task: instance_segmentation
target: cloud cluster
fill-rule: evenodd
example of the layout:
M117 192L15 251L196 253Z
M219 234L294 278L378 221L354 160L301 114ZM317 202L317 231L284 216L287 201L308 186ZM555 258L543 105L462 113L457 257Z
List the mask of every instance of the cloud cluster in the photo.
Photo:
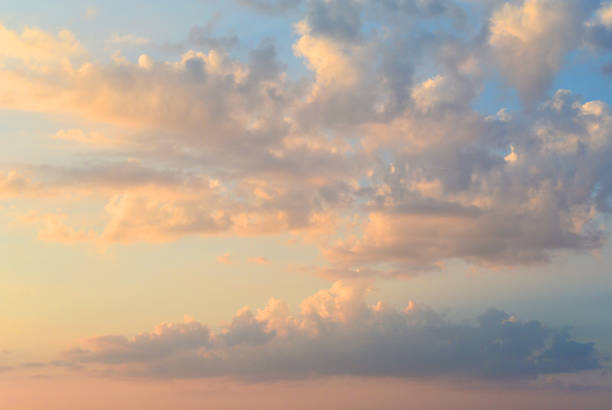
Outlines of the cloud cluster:
M607 159L610 154L612 112L607 104L598 101L584 102L567 91L562 90L527 118L521 118L520 122L505 118L489 118L455 119L461 128L453 134L447 129L441 129L439 141L430 141L428 146L416 147L405 152L396 152L393 164L381 168L372 175L376 182L369 204L371 212L360 228L361 234L341 239L327 251L331 258L346 265L393 261L406 265L433 265L444 260L458 258L487 265L507 266L548 260L549 251L557 249L595 249L602 245L605 233L597 222L597 215L609 213L611 177ZM431 122L423 131L412 128L411 133L425 132L435 135L442 126ZM414 139L420 142L426 137L422 133Z
M104 228L66 225L58 215L40 219L44 240L87 241L100 244L171 241L186 235L261 235L290 233L320 247L329 264L322 269L330 276L409 275L422 270L440 268L447 260L460 259L476 265L503 267L545 262L560 251L593 251L603 246L607 234L602 222L611 210L612 174L607 163L612 150L612 111L605 102L585 99L564 89L551 93L550 86L568 54L580 47L603 50L610 27L609 3L587 5L574 1L529 0L480 4L476 2L314 0L310 1L240 1L265 13L302 12L294 23L296 38L291 56L279 55L272 39L265 40L241 59L232 53L236 38L214 36L214 24L191 30L188 43L194 47L173 60L143 54L133 62L116 53L108 62L90 59L74 35L65 30L56 35L29 28L20 33L0 26L0 37L10 46L0 53L0 108L76 116L93 128L67 127L54 134L54 140L79 144L94 159L62 167L41 164L13 165L0 175L0 196L53 196L71 202L90 195L103 200ZM475 110L487 82L499 74L521 98L526 109L513 112L501 109L495 116ZM286 69L289 58L303 63L309 75L292 78ZM101 123L122 131L116 136L94 129ZM137 39L126 34L116 40Z
M322 290L304 300L297 315L292 315L287 304L272 298L267 306L254 312L248 308L240 309L230 323L215 331L189 318L183 323L159 325L153 332L141 333L132 338L120 336L105 336L92 338L65 353L62 362L111 373L151 378L186 378L229 377L246 380L279 379L336 376L340 375L408 378L445 376L488 379L531 378L544 374L569 373L600 368L600 361L592 343L580 343L572 340L567 332L554 330L537 321L522 321L500 310L491 309L476 319L475 323L452 323L438 313L410 302L403 310L394 309L381 302L369 307L366 302L367 287L337 282L330 289Z

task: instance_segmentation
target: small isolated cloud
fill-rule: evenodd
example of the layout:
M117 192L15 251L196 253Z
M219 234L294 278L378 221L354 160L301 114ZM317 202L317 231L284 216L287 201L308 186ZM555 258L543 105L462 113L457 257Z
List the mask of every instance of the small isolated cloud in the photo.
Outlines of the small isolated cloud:
M62 360L69 363L104 370L109 374L137 376L151 378L189 378L228 377L252 381L352 375L378 377L423 378L447 376L493 380L532 378L542 375L576 372L601 368L600 362L593 344L574 341L566 331L555 330L538 321L523 321L500 310L490 309L470 324L451 322L439 313L409 301L405 309L395 309L381 302L371 306L366 303L367 287L336 282L330 289L322 290L304 300L297 315L291 313L286 303L272 298L266 307L255 312L248 308L240 309L231 322L216 332L192 319L183 323L159 325L153 332L143 332L132 338L121 336L104 336L91 338L66 352Z
M270 262L271 261L267 258L263 257L252 257L248 259L248 261L249 263L261 265L269 264Z
M225 254L218 257L217 258L217 262L221 264L230 264L231 262L231 257L230 253L225 253Z

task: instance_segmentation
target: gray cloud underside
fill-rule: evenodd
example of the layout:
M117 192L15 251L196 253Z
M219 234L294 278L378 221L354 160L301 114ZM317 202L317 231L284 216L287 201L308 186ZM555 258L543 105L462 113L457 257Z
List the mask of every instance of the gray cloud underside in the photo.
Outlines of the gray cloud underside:
M402 312L379 304L373 308L364 304L364 291L336 284L329 290L321 291L302 303L300 316L291 316L282 302L273 299L267 307L256 314L246 309L239 311L230 324L215 332L197 322L160 325L153 333L142 333L131 339L120 336L107 336L90 339L83 345L66 352L63 364L106 371L110 374L152 378L186 378L229 377L246 380L262 380L346 375L359 376L417 378L445 376L499 380L511 378L531 378L544 374L577 372L601 368L603 356L597 353L592 343L582 343L572 340L568 332L552 329L537 321L521 321L503 311L492 309L477 318L474 324L451 322L432 310L411 305Z

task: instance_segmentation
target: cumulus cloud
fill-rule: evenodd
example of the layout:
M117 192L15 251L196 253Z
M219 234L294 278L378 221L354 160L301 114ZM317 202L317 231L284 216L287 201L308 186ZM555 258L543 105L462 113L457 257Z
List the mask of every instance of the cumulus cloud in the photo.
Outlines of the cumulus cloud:
M73 33L67 30L60 30L56 35L48 33L40 29L27 27L20 33L11 30L0 24L0 40L3 45L0 55L5 63L9 62L20 61L24 63L33 71L43 71L48 69L50 64L66 64L70 58L81 56L85 53L85 49L76 38Z
M70 226L68 220L39 221L45 239L64 238L100 243L168 242L187 235L252 235L286 234L319 247L328 264L317 269L327 276L408 276L423 270L439 269L452 258L494 268L546 262L562 251L596 251L606 242L606 231L601 222L611 211L612 176L607 162L611 152L612 114L609 106L563 89L545 97L568 52L585 44L592 26L608 27L607 2L595 10L572 1L530 0L492 3L483 8L479 27L464 26L467 10L463 2L419 1L312 1L296 8L294 56L282 56L270 38L240 57L231 53L236 41L214 37L214 22L192 30L187 43L195 48L170 59L144 54L130 60L117 54L108 61L88 59L82 45L68 31L55 35L31 28L20 33L2 27L0 34L11 47L0 52L0 107L68 116L118 129L117 135L90 126L64 127L52 139L76 142L89 151L89 160L70 167L9 164L0 178L0 191L5 198L32 195L33 191L70 201L91 195L105 203L80 226ZM492 73L499 69L527 105L525 110L501 110L493 116L474 110ZM287 71L287 58L303 62L307 75L293 78ZM294 2L247 2L265 11L283 10ZM96 230L86 223L95 220Z
M452 78L439 75L428 79L419 84L415 85L412 90L412 95L416 108L423 112L427 112L433 110L439 110L445 106L450 105L461 105L467 100L472 100L474 91L471 85L465 81L463 81L459 78Z
M429 143L423 147L403 145L407 152L396 152L392 166L381 167L373 172L369 215L354 229L354 234L340 239L326 253L339 266L365 267L392 262L408 271L419 265L431 268L448 259L459 258L484 265L505 266L546 261L556 249L597 249L603 242L605 234L596 216L608 214L610 175L606 165L610 144L610 106L600 101L584 102L569 92L562 90L530 116L521 120L476 118L470 121L455 119L461 130L454 131L431 122L422 132L414 127L409 131L418 143L429 137ZM433 139L441 131L439 142Z
M517 89L525 102L532 103L542 97L550 86L555 75L560 69L565 55L579 44L585 17L585 10L578 1L525 0L517 3L506 3L492 15L489 28L490 32L489 42L499 62L502 71L506 77Z
M137 334L133 339L120 336L92 337L64 354L63 360L92 369L104 370L116 375L133 375L150 378L182 378L229 377L247 380L336 376L340 375L415 378L446 376L489 379L530 378L545 374L570 373L600 368L599 358L592 343L582 343L572 340L566 331L557 331L537 321L522 321L500 310L490 309L471 323L453 323L440 314L411 302L401 311L379 302L371 307L364 301L369 287L338 282L329 289L322 290L301 302L299 314L293 316L285 304L275 299L255 313L248 308L241 309L230 323L215 331L189 318L185 323L159 325L154 332Z

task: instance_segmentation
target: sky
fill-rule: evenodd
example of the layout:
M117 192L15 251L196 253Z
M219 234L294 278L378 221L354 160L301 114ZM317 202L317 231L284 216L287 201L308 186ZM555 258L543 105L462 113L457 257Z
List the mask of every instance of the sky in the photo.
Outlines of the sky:
M182 409L309 408L607 409L612 401L612 245L609 240L612 191L612 2L595 0L240 0L121 1L27 0L0 2L0 402L2 409Z

